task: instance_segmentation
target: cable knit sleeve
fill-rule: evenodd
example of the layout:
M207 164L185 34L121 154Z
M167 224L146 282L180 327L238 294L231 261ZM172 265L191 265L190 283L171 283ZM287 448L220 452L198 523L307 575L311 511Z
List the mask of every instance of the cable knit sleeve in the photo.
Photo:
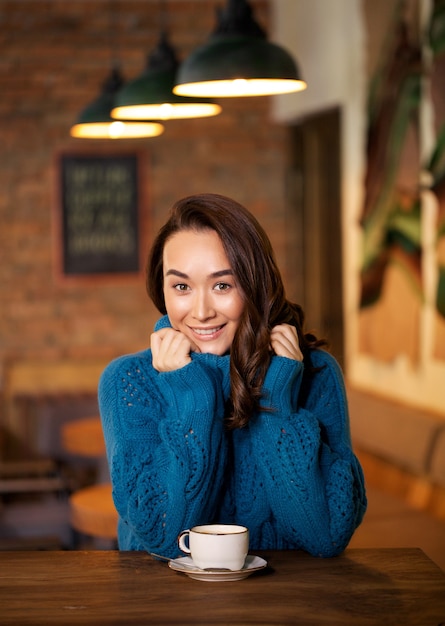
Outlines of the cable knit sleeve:
M222 478L226 454L223 433L224 401L218 368L206 368L199 359L176 371L160 373L152 368L150 350L141 353L120 358L112 362L103 373L99 385L99 401L115 504L120 517L118 536L120 549L131 550L143 549L173 557L178 555L177 536L182 529L208 521L209 514L213 510Z
M341 370L333 357L322 351L314 351L313 364L320 369L311 380L311 389L303 408L296 408L303 374L303 364L281 357L273 357L264 385L265 395L264 404L271 408L270 412L263 411L249 426L252 438L252 447L256 452L257 463L263 476L264 484L280 534L291 545L297 546L315 555L330 557L342 552L362 518L366 508L366 501L362 470L352 450L346 398Z

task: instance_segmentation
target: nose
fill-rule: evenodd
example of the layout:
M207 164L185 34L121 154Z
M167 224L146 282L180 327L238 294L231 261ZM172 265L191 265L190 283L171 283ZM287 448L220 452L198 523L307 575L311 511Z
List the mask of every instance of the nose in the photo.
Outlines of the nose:
M194 318L200 321L204 321L211 318L215 315L215 310L213 306L212 299L211 295L205 290L199 290L194 294L193 307L192 314Z

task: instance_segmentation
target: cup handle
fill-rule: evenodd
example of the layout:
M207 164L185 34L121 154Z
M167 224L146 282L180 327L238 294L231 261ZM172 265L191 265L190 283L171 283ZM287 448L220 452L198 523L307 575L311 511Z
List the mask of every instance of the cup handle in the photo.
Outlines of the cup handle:
M187 536L189 536L190 532L188 528L187 530L184 530L179 534L178 539L178 545L180 550L188 554L192 553L191 552L190 548L185 544L185 540Z

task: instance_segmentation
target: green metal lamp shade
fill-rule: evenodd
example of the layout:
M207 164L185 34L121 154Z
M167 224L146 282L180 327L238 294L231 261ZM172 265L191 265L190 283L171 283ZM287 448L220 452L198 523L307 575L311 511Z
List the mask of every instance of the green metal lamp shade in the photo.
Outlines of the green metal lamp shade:
M117 70L113 70L110 76L104 84L102 92L99 97L86 107L80 114L75 124L71 127L70 132L71 136L78 138L105 139L128 139L158 136L163 133L164 129L163 125L158 122L146 121L142 122L126 121L117 121L111 117L110 112L114 105L114 93L117 86L123 83Z
M165 120L213 116L219 114L221 110L221 106L204 99L192 99L173 94L172 90L176 73L174 69L147 69L142 75L131 81L117 94L114 107L110 114L116 119L132 119L136 120L149 119L160 119Z
M214 116L221 112L221 106L214 103L210 99L198 98L189 98L173 94L173 88L178 64L174 50L167 40L166 34L162 33L158 44L149 56L145 71L138 77L126 84L116 95L115 106L111 112L112 117L116 119L131 119L135 120L150 119L160 119L164 120Z
M301 77L296 63L287 51L277 45L267 41L266 33L254 18L252 9L246 0L228 0L225 10L219 10L216 27L207 43L195 50L180 66L173 90L175 94L186 96L211 97L224 97L259 96L296 92L306 88L306 84Z
M241 35L214 35L208 43L198 48L180 66L176 79L176 84L173 90L176 94L202 97L207 96L216 97L257 96L296 92L306 88L306 84L301 78L296 64L291 56L282 48L261 38Z

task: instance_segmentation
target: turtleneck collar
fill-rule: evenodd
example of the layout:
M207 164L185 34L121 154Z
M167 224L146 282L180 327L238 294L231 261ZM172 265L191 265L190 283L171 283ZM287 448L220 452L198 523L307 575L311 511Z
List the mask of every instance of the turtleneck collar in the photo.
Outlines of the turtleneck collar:
M208 366L217 368L222 371L223 376L224 396L228 397L230 393L230 355L228 354L222 356L209 353L192 352L191 355L192 360L197 360L206 363ZM154 331L157 331L163 328L172 328L168 315L165 315L156 322Z

